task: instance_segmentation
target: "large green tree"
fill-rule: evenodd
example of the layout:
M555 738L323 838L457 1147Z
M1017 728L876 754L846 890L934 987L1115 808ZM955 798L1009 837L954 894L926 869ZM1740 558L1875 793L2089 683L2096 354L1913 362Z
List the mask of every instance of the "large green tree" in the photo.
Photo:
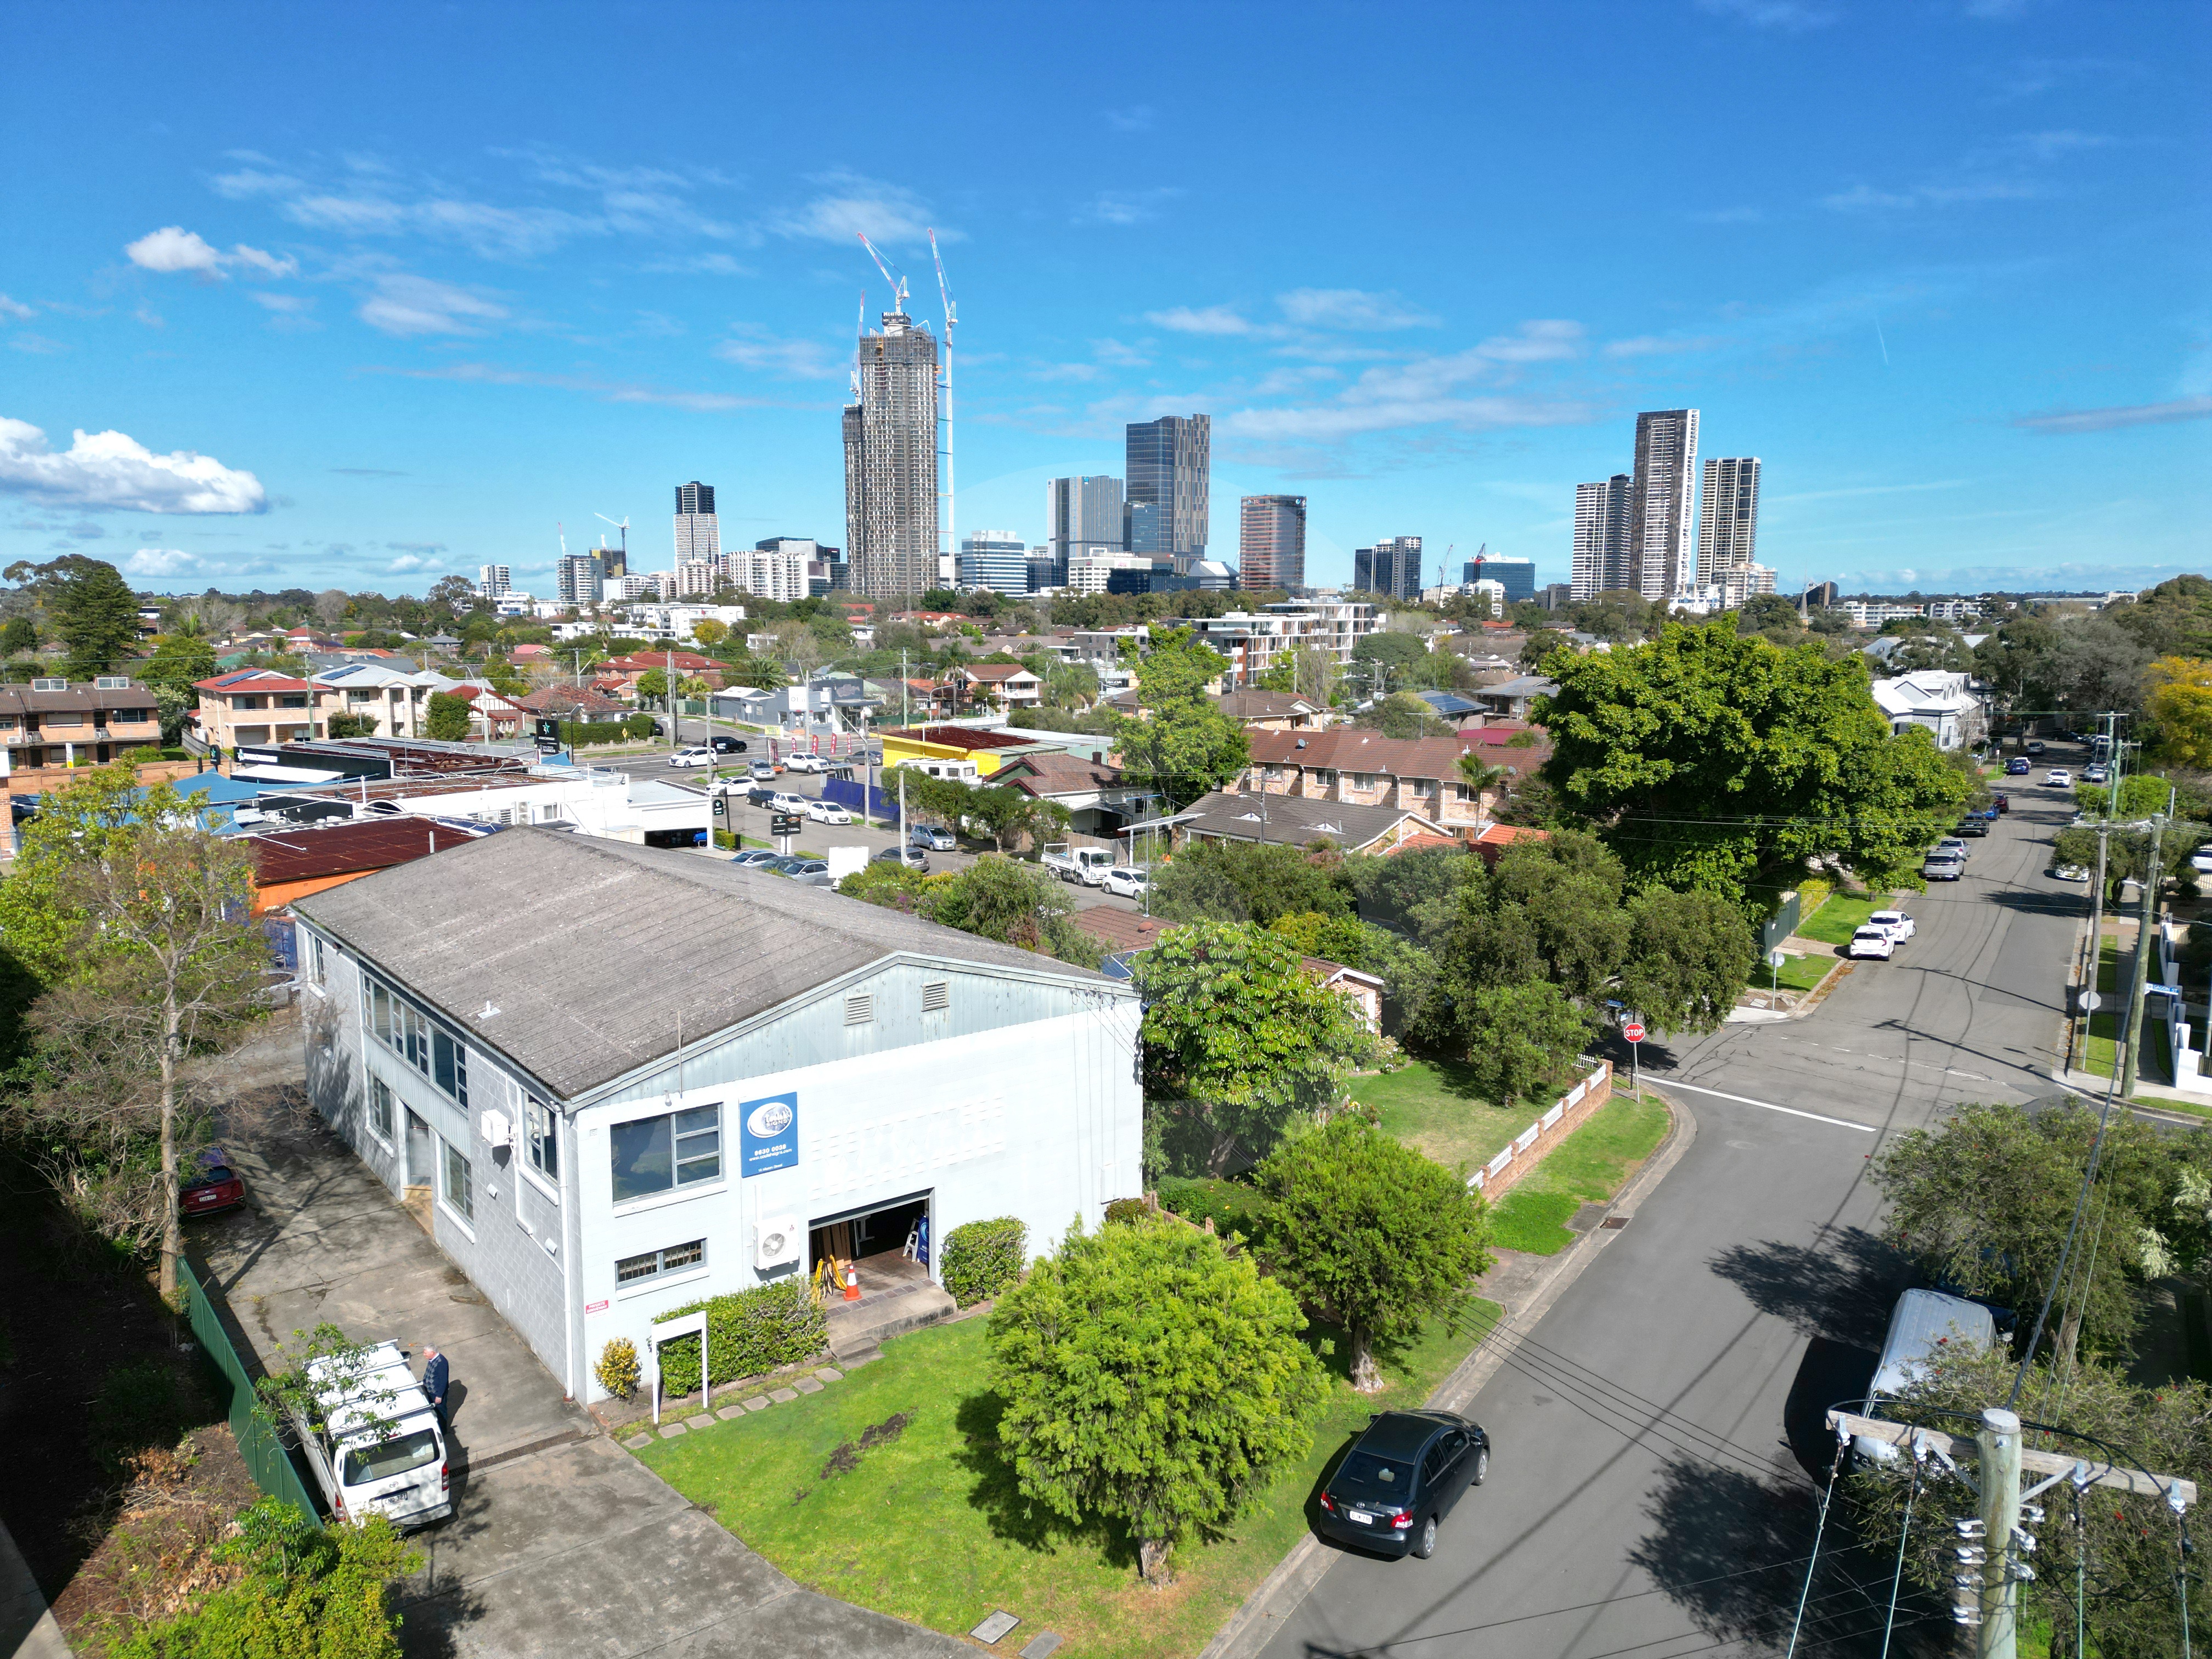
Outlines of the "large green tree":
M1192 629L1180 629L1157 633L1137 669L1137 692L1143 716L1117 718L1116 731L1126 781L1161 794L1178 810L1225 784L1243 770L1249 757L1243 729L1222 714L1206 690L1230 666L1228 659L1194 639Z
M1566 1084L1577 1058L1595 1032L1595 1019L1554 984L1539 980L1487 987L1464 999L1461 1012L1468 1064L1478 1085L1489 1098L1508 1104L1550 1097Z
M1104 1517L1124 1524L1136 1542L1143 1581L1158 1588L1173 1581L1169 1555L1178 1541L1224 1530L1278 1473L1311 1449L1310 1414L1327 1391L1323 1371L1299 1335L1304 1322L1289 1291L1259 1274L1249 1255L1230 1256L1219 1240L1168 1215L1109 1225L1092 1237L1076 1231L1000 1299L988 1323L992 1386L1005 1405L997 1432L1025 1497L1073 1521Z
M1966 794L1966 781L1945 766L1925 731L1893 735L1869 694L1866 672L1857 660L1831 661L1818 645L1785 650L1738 633L1731 618L1698 626L1667 623L1652 644L1558 661L1560 690L1534 711L1555 744L1543 773L1565 803L1597 824L1634 877L1681 889L1705 888L1742 904L1754 886L1791 875L1819 854L1838 854L1872 887L1913 884L1924 847L1950 826Z
M469 700L451 693L434 692L428 702L428 736L434 740L450 742L464 741L469 737L471 726L471 706Z
M1255 1171L1255 1184L1269 1200L1263 1225L1266 1255L1279 1281L1346 1329L1352 1342L1351 1381L1357 1390L1374 1393L1383 1385L1377 1349L1402 1349L1418 1336L1425 1322L1450 1307L1489 1265L1490 1219L1483 1199L1467 1185L1465 1173L1445 1168L1384 1133L1360 1115L1347 1113L1284 1142Z
M1332 850L1309 850L1284 843L1199 842L1191 843L1158 871L1152 906L1154 915L1177 921L1253 921L1267 927L1285 915L1312 913L1331 915L1348 914L1351 898L1344 858Z
M1068 920L1067 889L1037 866L988 854L965 870L922 883L915 910L932 921L1085 966L1095 967L1103 953L1100 943Z
M124 673L137 648L138 597L111 563L72 553L40 565L20 560L4 571L8 580L23 583L44 605L66 651L64 671L73 679Z
M137 668L138 678L148 685L187 692L196 682L214 677L218 672L217 659L212 647L203 635L174 634L164 636L156 643L151 656Z
M1741 911L1716 893L1653 888L1636 896L1628 904L1628 945L1621 976L1620 1000L1641 1014L1645 1023L1662 1031L1702 1033L1718 1030L1734 1008L1757 957L1756 939Z
M1263 1155L1295 1117L1334 1103L1348 1066L1368 1053L1372 1042L1346 998L1306 976L1297 946L1281 936L1251 925L1194 922L1176 929L1137 960L1135 980L1147 1007L1141 1030L1146 1093L1176 1152L1194 1157L1216 1175Z

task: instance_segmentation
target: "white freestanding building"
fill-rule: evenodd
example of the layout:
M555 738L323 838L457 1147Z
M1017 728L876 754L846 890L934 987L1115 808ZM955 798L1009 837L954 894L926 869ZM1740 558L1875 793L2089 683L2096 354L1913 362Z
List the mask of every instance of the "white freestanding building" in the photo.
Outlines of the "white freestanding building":
M578 1399L599 1398L592 1364L611 1338L643 1341L653 1319L685 1304L809 1271L825 1255L937 1274L938 1241L962 1222L1012 1214L1026 1223L1032 1254L1140 1188L1139 1007L1125 982L830 892L699 856L532 828L513 829L300 900L309 1088L319 1111L393 1192L429 1188L434 1237Z

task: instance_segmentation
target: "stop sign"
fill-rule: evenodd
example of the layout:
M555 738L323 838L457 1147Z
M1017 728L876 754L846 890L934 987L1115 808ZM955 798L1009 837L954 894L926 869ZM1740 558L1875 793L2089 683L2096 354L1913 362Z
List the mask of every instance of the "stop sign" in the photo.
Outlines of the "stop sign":
M1639 1043L1644 1039L1645 1033L1644 1025L1640 1023L1632 1021L1622 1025L1622 1033L1626 1039L1632 1043Z

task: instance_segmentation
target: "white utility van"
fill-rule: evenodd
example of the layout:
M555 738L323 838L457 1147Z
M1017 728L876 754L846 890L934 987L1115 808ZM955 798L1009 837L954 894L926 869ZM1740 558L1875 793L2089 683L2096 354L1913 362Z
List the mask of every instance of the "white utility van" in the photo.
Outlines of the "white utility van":
M318 1408L325 1425L319 1435L306 1424L299 1425L301 1446L336 1521L360 1525L370 1514L381 1514L403 1529L450 1517L448 1451L437 1417L398 1346L387 1340L368 1350L363 1365L340 1376L329 1358L309 1361L307 1373L318 1385Z
M1929 1290L1905 1291L1895 1305L1863 1415L1884 1417L1883 1402L1894 1399L1942 1350L1954 1346L1980 1353L1994 1346L1996 1328L1990 1310L1978 1303ZM1856 1455L1886 1463L1903 1455L1899 1445L1857 1435L1852 1447Z

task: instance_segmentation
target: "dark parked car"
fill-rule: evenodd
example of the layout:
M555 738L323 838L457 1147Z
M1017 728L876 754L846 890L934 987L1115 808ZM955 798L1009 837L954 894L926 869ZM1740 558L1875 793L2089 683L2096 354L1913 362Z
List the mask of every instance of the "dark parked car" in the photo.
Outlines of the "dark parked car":
M215 1213L244 1205L246 1194L242 1180L229 1166L220 1147L210 1147L201 1153L195 1168L179 1177L179 1212L183 1218Z
M1433 1552L1439 1522L1469 1486L1481 1485L1486 1477L1490 1450L1488 1436L1478 1424L1455 1413L1433 1409L1386 1412L1375 1416L1331 1477L1319 1498L1321 1530L1328 1536L1382 1553L1428 1558Z
M1963 836L1986 837L1990 832L1989 821L1978 814L1970 814L1962 819L1954 830L1954 835Z
M1992 810L1998 814L2009 813L2009 799L2008 794L2002 792L1998 792L1992 794Z
M2032 763L2023 756L2015 757L2007 763L2006 772L2009 775L2027 775L2032 771Z
M756 782L745 791L745 799L749 805L757 807L765 807L769 805L774 795L778 792L772 782Z
M742 754L747 752L747 744L744 740L726 735L716 735L708 738L708 745L715 754Z

